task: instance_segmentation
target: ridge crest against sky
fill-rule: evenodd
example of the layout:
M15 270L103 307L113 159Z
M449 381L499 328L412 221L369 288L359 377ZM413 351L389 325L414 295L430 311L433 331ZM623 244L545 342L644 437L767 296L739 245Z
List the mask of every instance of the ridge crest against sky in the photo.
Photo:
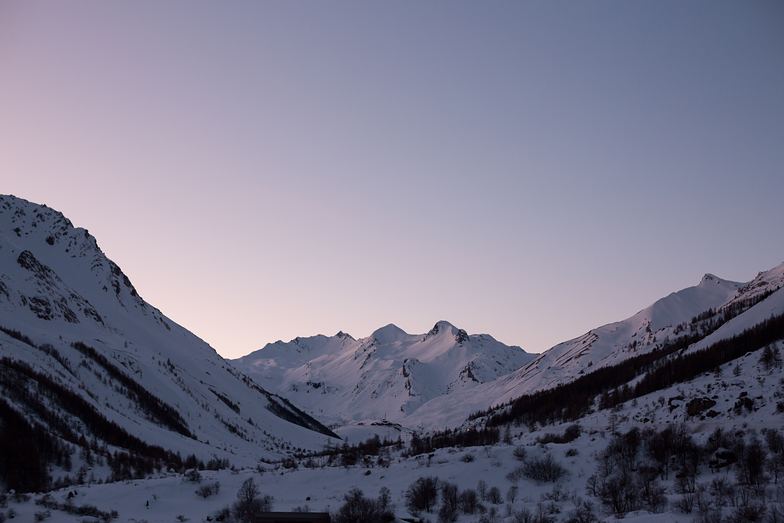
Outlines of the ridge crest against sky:
M408 332L427 332L438 318L536 353L604 323L624 318L673 291L697 284L704 273L742 282L783 261L784 185L784 5L780 2L511 2L345 3L239 2L227 6L212 2L33 2L12 0L0 3L0 191L50 206L92 233L150 303L212 344L223 356L238 357L277 339L342 331L362 335L392 321Z

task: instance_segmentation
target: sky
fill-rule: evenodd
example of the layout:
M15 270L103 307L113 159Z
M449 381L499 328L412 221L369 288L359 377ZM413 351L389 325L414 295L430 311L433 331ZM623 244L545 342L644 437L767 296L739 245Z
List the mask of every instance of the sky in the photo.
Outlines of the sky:
M698 283L706 271L740 282L784 261L784 3L777 1L470 1L330 2L70 1L3 0L0 4L0 191L52 206L96 236L102 249L126 271L143 297L229 357L238 357L274 340L344 330L359 338L390 322L412 333L427 332L438 319L537 352L602 324L625 318L670 292Z

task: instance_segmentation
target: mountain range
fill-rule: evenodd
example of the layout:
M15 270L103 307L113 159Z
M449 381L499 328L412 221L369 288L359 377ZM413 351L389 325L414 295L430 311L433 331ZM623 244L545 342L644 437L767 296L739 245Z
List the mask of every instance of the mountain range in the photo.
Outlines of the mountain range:
M692 351L731 336L784 309L784 263L744 283L726 280L706 273L696 285L671 293L626 319L597 327L576 338L560 343L538 355L526 353L520 348L503 345L488 335L470 335L446 322L438 322L428 334L410 335L393 325L381 328L368 337L357 340L341 332L332 337L318 336L272 343L232 363L269 389L292 398L310 413L330 424L338 433L356 438L370 432L390 434L461 426L472 413L502 404L520 396L567 383L595 370L617 364L629 358L661 349L686 334L693 337Z
M436 399L462 393L470 394L479 385L509 374L535 358L518 346L508 346L485 334L471 335L445 321L439 321L426 334L409 334L392 324L380 328L367 337L355 339L342 331L331 337L321 335L284 342L278 341L233 362L238 367L265 387L285 395L316 417L335 426L337 433L356 437L368 431L389 434L392 430L434 428L430 423L408 428L408 420L423 406Z
M12 196L0 196L0 441L7 451L0 461L0 475L10 483L9 471L19 472L16 454L36 463L36 473L21 476L44 478L26 487L36 488L70 476L73 468L86 468L97 476L109 479L145 476L151 470L199 462L252 466L379 435L394 439L449 428L476 426L477 419L513 411L519 398L572 384L601 370L613 370L648 355L648 373L670 360L710 348L784 313L784 264L762 272L749 282L732 282L707 273L697 285L672 293L626 319L598 327L537 355L499 342L487 334L471 334L443 320L425 334L409 334L391 323L360 339L343 332L275 342L234 361L226 361L214 349L144 300L119 265L107 258L87 230L76 227L58 211Z

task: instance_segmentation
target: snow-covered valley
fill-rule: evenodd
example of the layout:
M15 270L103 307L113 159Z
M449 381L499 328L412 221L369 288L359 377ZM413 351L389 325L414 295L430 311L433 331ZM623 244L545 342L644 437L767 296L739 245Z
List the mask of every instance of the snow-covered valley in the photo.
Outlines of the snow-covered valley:
M334 512L343 504L345 494L358 487L367 495L375 497L383 487L388 488L396 516L414 518L407 507L406 492L419 477L436 477L442 482L456 485L460 491L486 491L475 514L459 513L456 521L527 521L523 518L528 512L537 518L540 512L551 519L534 519L529 521L568 521L585 502L593 503L593 513L602 520L615 521L612 510L591 494L592 477L601 472L601 456L613 441L613 434L625 434L635 427L643 431L675 427L699 445L708 447L718 428L730 438L737 434L762 440L767 429L780 430L784 397L784 371L781 366L765 367L757 351L693 381L636 399L615 409L598 411L579 419L580 433L573 441L544 443L548 435L564 433L571 423L560 423L535 429L512 427L509 440L486 446L438 449L430 453L407 457L406 448L382 450L383 464L378 466L376 455L367 463L344 465L337 461L328 465L325 457L299 461L295 467L281 463L266 464L258 469L203 471L197 484L183 474L165 473L149 479L67 487L49 494L55 502L94 506L103 511L117 510L121 521L177 522L179 515L192 521L208 521L233 504L242 482L253 477L263 495L273 496L273 509L283 511L301 509ZM675 471L657 483L662 492L656 506L643 506L624 515L624 522L685 522L718 512L730 517L742 505L740 488L721 501L714 500L715 484L732 485L736 480L736 469L732 464L708 465L721 450L703 457L692 488L680 485ZM550 456L567 471L557 481L538 481L516 472L524 463ZM762 486L772 514L784 505L784 487L771 479ZM45 495L34 495L24 502L8 500L8 507L27 519L45 509L35 503ZM199 486L220 483L219 492L204 499L195 493ZM707 398L716 404L698 413L692 406ZM422 512L418 516L437 521L438 503L432 513ZM58 521L82 521L77 517L58 514ZM737 403L742 398L750 398L751 405ZM690 504L692 513L684 513L681 507ZM500 492L500 499L494 499L493 486ZM736 377L736 364L742 369Z
M784 264L762 272L750 282L733 282L706 274L697 285L673 293L624 320L602 326L536 355L440 321L428 333L411 335L390 324L359 340L343 333L277 342L232 362L142 299L119 267L105 256L92 236L52 209L9 196L0 196L0 440L3 452L0 463L0 520L172 522L240 520L237 494L251 477L258 488L252 498L277 510L331 511L337 521L576 521L782 521L784 492ZM366 510L359 519L343 519L349 506Z

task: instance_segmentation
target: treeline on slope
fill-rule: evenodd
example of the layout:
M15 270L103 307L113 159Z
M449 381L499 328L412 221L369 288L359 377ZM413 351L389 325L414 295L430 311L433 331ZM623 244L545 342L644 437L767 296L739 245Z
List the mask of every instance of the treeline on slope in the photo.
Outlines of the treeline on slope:
M50 463L62 467L70 458L70 451L65 445L37 423L30 423L4 400L0 398L0 469L0 479L7 488L22 491L40 491L45 489L49 484L48 467Z
M45 427L35 422L26 422L25 426L18 422L20 413L8 414L7 408L13 410L6 402L2 428L2 439L16 442L11 446L2 446L4 454L16 454L12 461L6 461L6 467L3 471L3 480L9 488L21 490L38 490L49 485L48 465L68 464L69 460L58 453L64 448L56 442L55 436L79 447L96 449L96 445L89 445L83 433L84 429L107 444L126 450L112 453L104 450L115 479L140 477L163 467L180 469L185 465L180 455L142 441L105 417L83 398L46 375L39 373L26 364L5 357L0 359L0 384L5 396L28 409ZM52 410L43 403L44 397L78 420L84 427L76 427L60 414ZM188 458L193 466L200 466L200 462L194 458ZM26 445L22 440L42 442L32 446ZM19 429L21 434L30 434L30 438L23 438L14 433ZM27 480L19 480L19 476L26 476ZM26 463L32 464L28 470ZM43 464L42 468L33 464Z
M469 416L469 420L490 416L486 424L490 427L509 423L526 424L540 423L545 424L561 420L575 420L590 411L595 397L604 393L620 387L647 371L657 361L686 348L714 332L725 323L766 299L781 287L735 302L718 310L710 309L692 318L689 322L678 325L674 331L676 335L687 330L686 325L689 331L673 340L664 340L661 347L656 347L650 352L627 359L618 364L598 369L566 384L560 385L555 388L521 396L505 404L477 412Z
M752 351L760 349L784 338L784 314L772 317L732 337L717 342L705 349L688 354L680 355L662 360L632 387L625 385L603 395L600 401L600 408L610 408L627 401L676 384L689 381L701 374L715 369Z
M375 464L381 466L389 466L388 457L383 459L389 449L403 450L403 443L400 437L394 440L381 438L376 435L366 440L352 445L345 443L341 446L329 447L321 451L297 455L300 460L307 458L304 465L311 468L316 466L313 458L327 457L324 465L331 466L337 465L347 467L359 464L366 466L374 466L372 458L377 458ZM406 456L414 456L432 452L440 448L482 446L497 444L500 439L500 433L498 429L492 428L485 428L479 429L470 428L466 429L451 429L423 434L413 433L407 449L402 453ZM296 461L288 459L283 462L284 467L291 468L296 466Z
M100 365L108 374L125 388L129 397L133 400L156 422L187 437L194 438L186 423L175 409L159 399L113 364L104 356L91 347L81 342L76 342L71 344L73 348ZM17 340L45 353L60 363L70 374L75 375L68 361L55 348L48 344L38 345L27 336L16 330L0 326L0 331Z
M702 339L701 335L688 334L678 338L663 347L650 352L629 358L617 364L601 368L567 383L552 388L521 396L504 405L472 414L469 419L474 419L489 416L485 426L494 427L511 423L532 425L536 423L548 424L563 420L570 421L578 419L589 412L596 396L627 383L649 368L658 360L686 348L693 343Z
M383 458L389 449L402 449L403 443L401 437L393 440L387 438L381 439L377 434L365 440L352 445L347 443L340 446L329 446L319 452L301 453L295 456L301 460L305 459L305 466L309 468L315 468L316 464L313 458L327 458L321 464L328 466L333 466L337 465L347 467L359 464L370 467L374 465L372 459L376 458L375 464L381 466L388 466L389 462ZM289 459L283 461L284 467L291 468L296 466L296 461Z
M578 419L590 411L597 396L602 396L599 408L606 408L633 398L689 379L781 338L784 331L784 314L769 319L731 338L723 340L695 353L671 358L667 357L686 348L703 337L688 335L679 338L665 347L635 357L629 358L618 364L602 368L568 383L553 388L522 396L501 407L472 415L472 419L482 416L489 416L485 426L492 427L511 423L520 424L547 424ZM635 388L625 387L632 379L645 375Z
M731 319L744 312L756 304L769 297L781 287L777 287L768 290L757 295L742 300L738 300L717 310L712 307L692 318L689 322L691 326L700 326L701 330L706 330L712 332Z
M440 448L455 447L465 447L491 445L498 443L500 439L500 433L498 429L485 427L481 429L449 429L442 431L438 431L421 435L414 433L409 443L409 448L406 454L412 456L432 452Z
M0 325L0 332L4 333L10 337L44 353L56 360L68 372L74 376L74 373L70 366L69 362L52 346L48 344L37 345L27 336L16 330L5 327Z
M180 415L175 409L152 394L109 361L106 357L99 353L93 348L81 342L74 342L72 347L99 364L114 379L123 385L132 399L158 423L187 437L194 438L187 425Z
M266 407L269 411L281 418L292 423L334 438L341 439L338 435L314 418L295 406L285 398L267 392L265 394L269 401Z
M266 409L283 419L292 423L337 439L341 438L327 427L317 420L295 406L285 398L275 395L264 389L257 384L250 378L236 369L229 366L223 368L241 381L249 388L264 396L268 401Z

